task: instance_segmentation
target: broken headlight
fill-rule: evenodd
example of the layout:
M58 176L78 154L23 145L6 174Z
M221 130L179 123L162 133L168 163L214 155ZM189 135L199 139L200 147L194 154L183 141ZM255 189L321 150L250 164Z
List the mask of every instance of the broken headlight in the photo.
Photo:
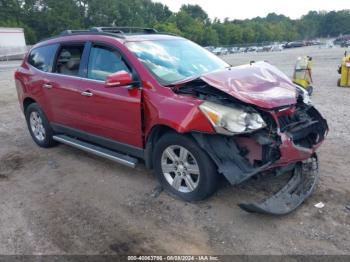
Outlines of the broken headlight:
M250 113L246 112L241 109L229 107L218 104L212 102L204 101L199 107L200 109L212 124L217 133L228 135L240 134L241 133L246 133L262 128L266 126L266 124L262 118L258 113Z

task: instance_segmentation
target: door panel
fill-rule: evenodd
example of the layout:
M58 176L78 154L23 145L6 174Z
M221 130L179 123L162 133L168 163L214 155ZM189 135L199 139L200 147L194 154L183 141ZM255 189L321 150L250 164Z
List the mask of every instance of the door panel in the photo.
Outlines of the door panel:
M114 47L101 44L95 44L91 43L87 61L83 70L86 74L85 79L81 79L82 83L80 87L80 92L84 94L82 102L80 105L80 111L84 114L80 121L84 127L84 131L100 136L115 140L119 142L143 148L142 135L141 102L142 90L137 87L130 88L121 86L119 87L106 87L104 81L109 74L121 71L127 71L135 77L134 72L130 65L127 65L120 52Z
M141 126L141 89L135 87L131 89L124 87L107 88L104 83L104 79L111 73L121 70L125 70L131 73L131 69L122 62L122 58L118 51L110 47L93 46L91 42L86 42L84 50L81 49L82 43L78 44L79 53L77 50L77 44L64 44L59 50L54 69L55 73L50 75L50 81L47 83L53 87L48 89L51 97L51 106L53 113L53 122L94 135L114 140L118 142L141 148L143 148Z
M87 91L91 92L92 96L85 96L80 108L83 113L84 131L97 135L116 140L119 142L139 147L143 147L141 125L142 121L141 116L141 89L137 88L118 87L110 88L106 87L104 83L100 81L95 81L87 79L82 79L81 92Z
M64 75L52 74L49 78L49 84L53 87L45 91L50 97L50 105L53 118L52 119L53 122L68 126L75 128L81 128L82 126L80 121L82 117L83 113L81 110L81 105L84 101L81 94L80 87L82 83L80 78L71 77Z
M49 83L51 79L51 74L48 73L52 71L52 69L55 55L57 51L59 44L51 44L38 47L31 50L27 58L26 66L20 68L22 77L22 80L25 84L27 90L26 91L29 95L37 101L44 111L49 120L51 121L53 117L51 105L51 93L49 89L50 86L46 83Z
M82 61L85 43L65 43L60 46L53 68L53 73L48 74L48 81L43 85L47 87L46 93L50 96L49 102L50 100L51 109L53 117L52 121L56 123L76 128L82 128L83 126L80 121L84 112L81 111L81 103L84 102L81 93L81 73Z

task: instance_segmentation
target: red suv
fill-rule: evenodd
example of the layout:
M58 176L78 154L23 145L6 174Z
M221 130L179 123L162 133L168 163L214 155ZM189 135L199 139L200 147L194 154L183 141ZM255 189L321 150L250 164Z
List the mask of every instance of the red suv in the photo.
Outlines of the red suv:
M266 62L259 62L237 67L233 67L200 46L181 37L158 32L153 29L125 28L103 28L97 27L89 30L65 31L60 35L36 44L29 52L15 74L16 85L21 108L25 115L30 133L35 143L42 147L53 147L58 141L132 167L141 159L147 167L153 169L163 188L186 201L202 200L216 191L219 175L223 175L231 184L238 184L258 174L283 174L289 172L291 177L289 181L279 192L263 202L239 205L247 211L275 214L285 214L297 208L314 189L317 178L317 159L315 152L322 142L328 130L327 122L311 104L306 92L293 84L284 74Z

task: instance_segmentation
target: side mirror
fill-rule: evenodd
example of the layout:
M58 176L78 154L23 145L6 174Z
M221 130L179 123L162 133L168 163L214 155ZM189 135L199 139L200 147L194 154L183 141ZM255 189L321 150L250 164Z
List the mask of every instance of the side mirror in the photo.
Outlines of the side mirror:
M122 70L124 71L120 71L107 76L106 81L105 79L105 84L107 87L111 87L124 86L131 85L133 82L132 76L126 71Z

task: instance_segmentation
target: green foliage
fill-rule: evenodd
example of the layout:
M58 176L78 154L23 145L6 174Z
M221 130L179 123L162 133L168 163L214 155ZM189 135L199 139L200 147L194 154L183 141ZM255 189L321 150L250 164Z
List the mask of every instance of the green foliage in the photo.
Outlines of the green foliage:
M67 29L89 28L95 26L130 26L153 27L160 31L173 33L183 36L203 45L230 45L244 43L252 43L270 41L289 41L331 36L335 37L341 34L350 34L350 10L323 12L312 11L295 21L283 15L271 13L264 18L257 18L242 20L227 20L222 21L218 19L210 20L207 13L198 5L183 5L177 13L171 12L167 6L148 0L30 0L0 0L0 26L24 28L27 42L32 44L39 40L56 34Z
M199 5L183 5L180 10L180 12L184 12L188 14L193 18L200 22L205 23L210 23L208 15Z
M176 23L172 22L167 22L163 23L156 23L154 26L154 28L158 30L160 32L165 32L172 33L178 35L182 35L182 33L177 27Z

